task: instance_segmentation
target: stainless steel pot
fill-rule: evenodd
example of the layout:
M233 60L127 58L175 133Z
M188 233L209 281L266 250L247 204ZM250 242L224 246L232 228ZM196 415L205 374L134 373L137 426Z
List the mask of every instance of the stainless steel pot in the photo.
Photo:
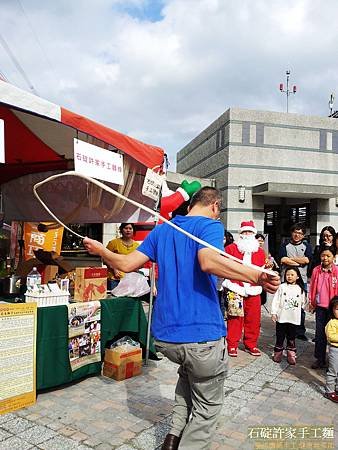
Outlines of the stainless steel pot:
M21 278L20 276L13 275L2 279L2 286L3 294L20 294Z

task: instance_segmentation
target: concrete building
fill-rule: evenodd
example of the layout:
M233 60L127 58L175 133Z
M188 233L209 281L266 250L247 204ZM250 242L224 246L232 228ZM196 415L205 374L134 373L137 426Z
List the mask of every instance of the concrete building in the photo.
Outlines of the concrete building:
M338 229L338 120L334 118L327 118L275 112L255 111L231 108L224 113L181 150L177 153L177 171L183 174L206 178L214 178L223 195L222 219L226 228L231 232L236 234L241 221L253 218L259 231L269 233L270 250L276 250L283 238L289 235L289 227L296 222L305 222L312 243L315 243L322 227L329 224Z

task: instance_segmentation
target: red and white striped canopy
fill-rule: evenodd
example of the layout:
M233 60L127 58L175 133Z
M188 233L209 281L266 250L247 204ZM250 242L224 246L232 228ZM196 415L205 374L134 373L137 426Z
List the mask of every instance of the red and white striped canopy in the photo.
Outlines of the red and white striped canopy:
M5 154L6 168L0 166L0 179L1 183L19 175L44 170L50 170L67 167L67 160L73 160L73 137L99 145L103 144L108 149L117 149L130 156L143 165L149 168L163 164L164 152L161 148L147 144L91 120L18 88L0 79L0 118L5 120Z
M5 216L7 220L49 220L43 210L29 197L31 193L29 189L26 199L21 197L27 193L23 186L30 186L41 179L46 178L46 174L73 169L73 139L77 137L81 140L97 145L108 150L117 150L123 153L129 169L138 175L133 182L132 191L140 188L140 179L147 169L163 165L164 152L161 148L144 143L68 110L62 107L16 87L0 79L0 119L4 119L5 139L5 164L0 164L0 180L1 190L5 194L6 207ZM95 222L104 221L100 215L89 215L87 210L86 218L78 214L77 221ZM129 209L126 215L121 212L120 217L110 221L128 220L133 214ZM74 204L76 204L76 191L74 187ZM34 208L36 208L36 217L33 218ZM21 198L17 198L20 191Z

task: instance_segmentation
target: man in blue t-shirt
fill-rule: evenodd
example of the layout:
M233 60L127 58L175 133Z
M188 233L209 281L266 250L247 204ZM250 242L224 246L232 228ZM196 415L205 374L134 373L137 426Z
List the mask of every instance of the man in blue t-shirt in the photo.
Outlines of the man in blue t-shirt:
M216 286L216 276L259 284L272 293L276 291L280 283L279 276L272 276L258 272L222 256L213 250L193 240L167 224L162 224L154 229L137 249L128 255L119 255L111 252L98 242L85 237L84 244L89 253L100 255L109 266L129 273L141 267L149 260L157 262L159 268L158 293L153 314L152 331L157 349L179 366L171 430L162 446L163 450L186 449L209 449L212 434L215 429L224 398L224 380L227 370L227 356L225 339L226 331L219 304ZM219 218L221 202L220 191L210 187L204 187L192 197L187 216L177 216L171 221L184 230L219 249L223 249L224 230Z

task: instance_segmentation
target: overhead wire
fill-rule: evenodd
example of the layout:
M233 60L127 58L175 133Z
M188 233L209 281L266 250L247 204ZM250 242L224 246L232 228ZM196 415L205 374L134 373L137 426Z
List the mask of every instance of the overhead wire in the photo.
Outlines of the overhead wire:
M9 81L5 74L0 69L0 79L4 81L9 82Z
M16 0L25 18L29 28L42 53L45 59L46 60L50 70L53 74L56 79L56 74L53 66L45 51L39 38L33 27L31 22L20 0Z
M19 62L12 51L7 42L4 38L0 32L0 42L6 52L12 61L16 68L23 78L27 84L29 88L34 94L39 95L38 93L31 82L22 66L21 66Z

